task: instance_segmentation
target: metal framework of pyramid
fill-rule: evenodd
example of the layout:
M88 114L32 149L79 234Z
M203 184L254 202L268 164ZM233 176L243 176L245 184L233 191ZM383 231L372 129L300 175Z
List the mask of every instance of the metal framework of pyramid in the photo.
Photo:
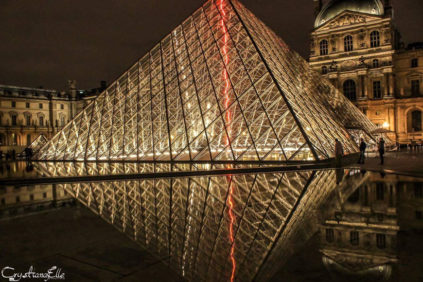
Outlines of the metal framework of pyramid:
M294 52L269 28L237 1L221 0L210 0L174 30L111 85L38 151L34 158L41 160L93 160L182 161L215 161L219 160L236 161L315 161L332 158L335 138L343 142L345 154L356 153L358 149L347 129L349 124L353 124L369 135L376 127L350 102L331 85L310 68L307 62Z

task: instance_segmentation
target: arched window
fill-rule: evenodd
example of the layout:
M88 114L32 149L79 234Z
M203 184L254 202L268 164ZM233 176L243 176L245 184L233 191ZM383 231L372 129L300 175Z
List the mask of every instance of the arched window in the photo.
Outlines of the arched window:
M356 101L356 85L354 81L352 80L346 80L343 85L343 89L344 93L345 96L352 101Z
M378 31L374 31L372 33L371 31L370 37L371 48L378 47L380 46L380 35Z
M328 71L326 66L323 66L322 69L321 73L323 74L327 74Z
M320 43L320 55L328 55L328 41L326 40L322 40Z
M353 39L351 35L347 35L349 36L344 37L344 51L346 52L353 51Z
M415 110L408 113L407 121L408 127L408 132L418 132L422 131L422 112L419 110Z
M378 68L379 66L379 60L378 59L374 59L373 62L373 68Z
M39 124L40 128L42 126L44 126L44 116L39 116Z

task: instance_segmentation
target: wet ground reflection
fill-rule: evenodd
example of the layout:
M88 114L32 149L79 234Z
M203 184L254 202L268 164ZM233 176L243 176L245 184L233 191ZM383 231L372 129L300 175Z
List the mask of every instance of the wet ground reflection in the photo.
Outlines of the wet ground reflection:
M33 191L46 191L46 199L64 204L76 199L126 235L158 257L168 257L166 263L184 278L188 280L229 281L235 264L235 280L241 281L260 280L280 280L296 267L293 262L304 254L299 253L309 241L318 239L312 248L321 255L319 262L323 274L335 281L346 279L395 279L403 273L401 258L399 232L423 230L422 213L423 209L422 186L423 180L398 175L384 175L356 170L329 170L303 170L272 173L257 173L203 176L53 184L42 187L2 187L0 191L1 205L1 217L10 217L25 212L21 207L40 199ZM45 163L38 163L36 171L41 171L46 177L68 172L65 167L56 166L54 170ZM302 274L297 272L297 278L289 281L304 281ZM139 172L139 167L134 164L133 168Z

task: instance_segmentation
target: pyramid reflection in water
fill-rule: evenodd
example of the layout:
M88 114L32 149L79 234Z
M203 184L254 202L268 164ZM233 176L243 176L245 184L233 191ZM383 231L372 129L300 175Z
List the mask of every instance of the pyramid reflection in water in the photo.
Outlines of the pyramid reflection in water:
M231 275L238 281L261 281L269 279L290 256L294 245L305 241L316 231L309 227L320 206L336 187L336 173L332 169L322 171L297 171L274 173L260 173L147 179L94 182L67 184L57 184L105 220L156 256L163 259L175 271L189 281L230 281ZM41 162L36 164L45 174L51 176L119 174L130 174L157 171L184 171L204 169L205 163L194 167L189 164L176 164L63 162ZM235 220L231 221L231 212Z
M42 160L188 160L192 161L201 160L253 160L257 161L278 160L286 162L296 160L322 160L332 157L335 137L341 141L347 154L359 151L346 128L360 129L368 138L375 127L370 121L327 81L311 70L306 62L248 10L237 1L210 0L173 31L118 79L69 123L42 148L35 158Z

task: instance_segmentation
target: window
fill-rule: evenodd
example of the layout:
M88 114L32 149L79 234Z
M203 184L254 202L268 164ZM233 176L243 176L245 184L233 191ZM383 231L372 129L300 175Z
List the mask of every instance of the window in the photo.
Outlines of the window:
M376 244L379 249L384 249L386 246L386 238L385 234L376 234Z
M418 67L418 60L419 59L415 58L411 60L411 67L414 68Z
M64 105L62 104L60 104L60 108L63 110L64 109Z
M65 117L63 116L60 117L61 121L61 126L65 126Z
M328 71L326 66L323 66L322 69L321 73L323 74L327 74Z
M47 198L47 193L45 191L43 194L43 198Z
M17 115L12 115L11 118L12 126L16 126L17 124Z
M411 122L408 122L408 125L411 126L408 131L411 132L418 132L422 131L422 112L418 110L416 110L411 112ZM409 117L410 119L410 116Z
M378 99L382 98L381 83L380 81L374 81L373 84L373 95L374 99Z
M350 241L351 245L358 245L359 243L359 233L356 231L351 231L350 234Z
M384 200L384 189L385 191L384 183L378 182L380 183L376 183L376 194L377 200Z
M421 211L417 211L415 212L416 218L416 219L421 220L423 217L422 216L422 212Z
M1 200L1 204L4 205L5 205L5 199L3 197Z
M29 126L31 125L31 116L30 115L26 115L26 125Z
M328 41L326 40L322 40L320 43L320 55L328 55Z
M44 118L45 117L41 116L39 118L39 126L43 126L44 124Z
M380 45L380 36L378 31L373 31L370 35L371 46L372 48L377 47L381 46Z
M349 35L344 38L344 51L346 52L353 51L353 40L352 36Z
M418 80L412 80L411 83L411 91L412 95L416 96L420 95L420 81Z
M30 194L30 200L33 201L34 199L34 195L32 194Z
M41 103L39 103L39 109L42 109L43 108L43 104Z
M20 201L20 197L18 196L16 196L16 203L19 203Z
M27 145L28 147L31 143L31 135L29 134L27 134Z
M326 229L326 241L330 243L334 241L334 230L332 229Z
M16 102L14 101L11 102L11 107L14 108L16 107Z
M374 59L373 62L373 68L378 68L379 66L379 60L378 59Z
M415 182L417 183L414 183L414 194L415 198L422 198L423 196L423 183L419 182Z
M354 81L352 80L346 80L343 85L343 90L344 94L348 99L352 101L356 101L356 85Z
M27 102L26 104L26 108L30 108L30 103Z

